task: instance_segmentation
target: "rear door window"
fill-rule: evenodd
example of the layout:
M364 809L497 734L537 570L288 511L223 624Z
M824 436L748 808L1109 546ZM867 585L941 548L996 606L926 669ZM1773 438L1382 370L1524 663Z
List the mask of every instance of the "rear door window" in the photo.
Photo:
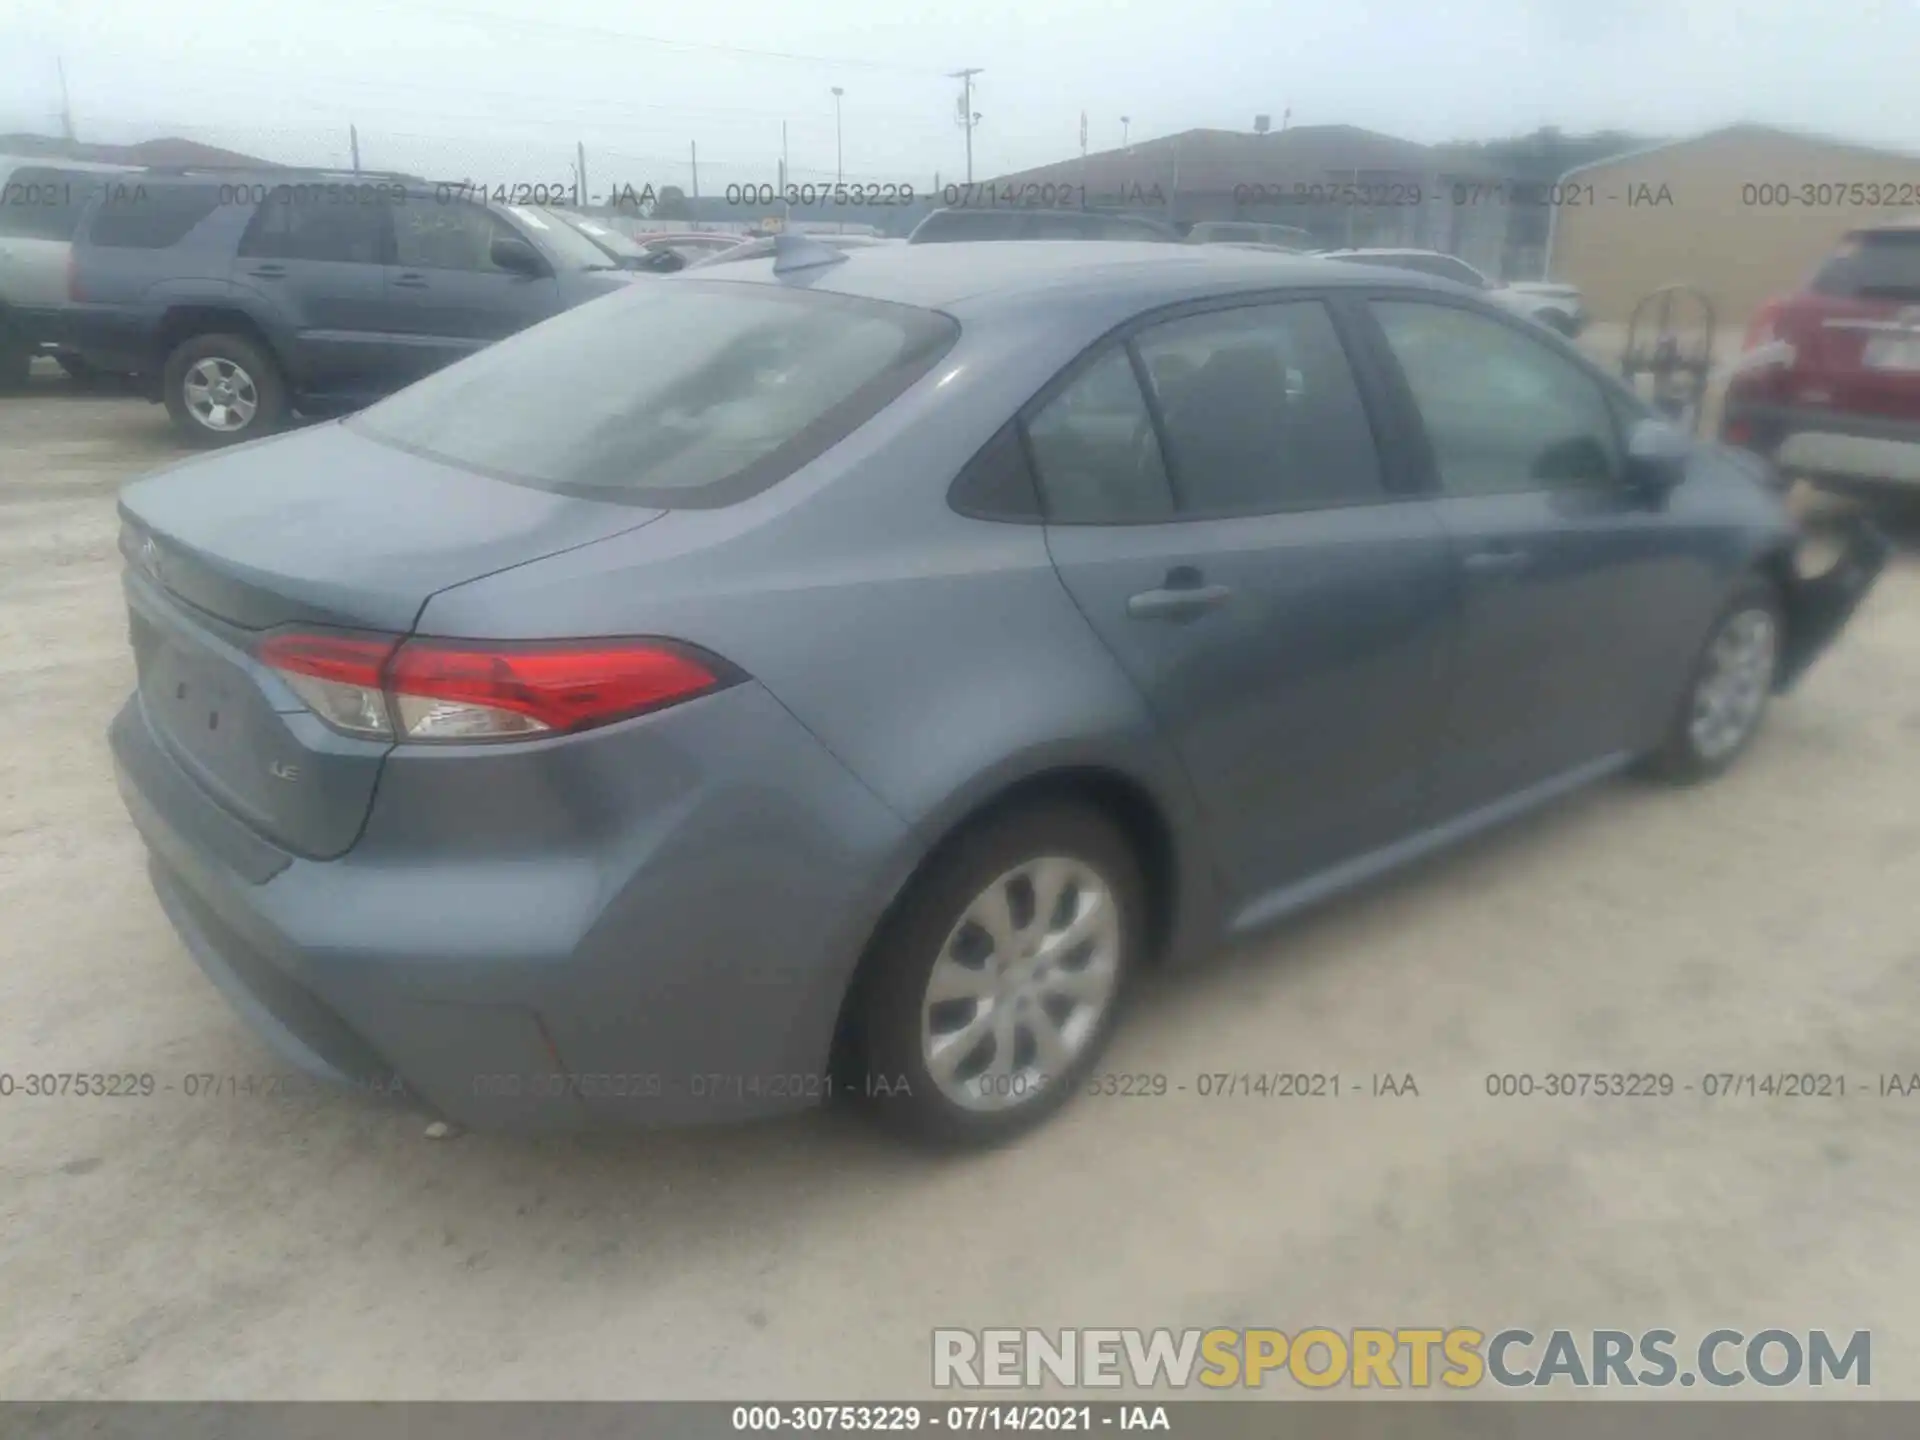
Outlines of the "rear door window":
M1330 508L1381 501L1387 493L1363 401L1327 309L1316 300L1210 311L1165 323L1142 332L1134 341L1152 381L1169 451L1177 500L1182 512L1196 517L1246 515Z
M687 279L668 285L636 285L547 321L430 376L346 422L373 438L512 482L561 493L671 507L708 508L735 502L769 487L863 425L936 364L958 336L958 324L936 312L827 293Z
M386 206L281 187L262 202L243 237L238 252L245 257L377 265L383 263L386 243Z
M1058 523L1121 524L1161 521L1172 517L1172 495L1155 428L1126 348L1116 345L1084 369L1028 421L1027 434L1048 520Z
M99 175L51 167L24 166L14 170L0 187L0 236L27 239L70 241L84 205L99 185Z
M1848 298L1920 301L1920 229L1868 232L1849 237L1815 274L1810 287L1817 294Z
M176 185L112 178L102 183L100 204L90 224L87 238L95 246L134 249L166 249L178 243L220 206L221 190L217 185Z

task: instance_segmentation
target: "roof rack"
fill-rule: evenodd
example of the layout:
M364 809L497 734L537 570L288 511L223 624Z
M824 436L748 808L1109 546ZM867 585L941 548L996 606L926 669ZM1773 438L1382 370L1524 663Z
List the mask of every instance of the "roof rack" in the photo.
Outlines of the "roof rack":
M426 183L423 177L404 172L330 167L293 166L261 163L225 165L202 164L180 165L147 165L139 167L148 173L167 176L224 175L238 174L311 177L356 181L402 181Z

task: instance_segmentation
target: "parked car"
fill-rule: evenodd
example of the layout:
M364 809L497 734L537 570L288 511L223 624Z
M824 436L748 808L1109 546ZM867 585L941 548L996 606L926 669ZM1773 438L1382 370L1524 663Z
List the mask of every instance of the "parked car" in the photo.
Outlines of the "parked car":
M1051 239L1181 242L1184 238L1168 223L1146 217L1093 211L1026 208L942 208L929 213L907 237L910 244L974 241L1044 240Z
M834 248L790 236L769 259L632 287L483 351L358 415L133 482L119 500L137 688L110 728L118 777L166 913L213 982L291 1063L484 1127L739 1119L851 1093L910 1136L953 1144L999 1140L1041 1119L1088 1083L1133 981L1636 762L1685 780L1726 770L1876 578L1886 545L1863 525L1834 573L1811 580L1793 563L1800 532L1752 459L1676 430L1605 372L1502 308L1417 276L1201 247L1113 244L1098 267L1058 244Z
M688 268L699 269L766 258L775 254L782 238L776 235L746 241L694 260ZM817 242L830 249L840 252L895 245L903 242L882 237L834 234L810 234L803 237L810 242Z
M622 269L644 273L662 274L675 273L690 263L687 255L673 248L664 240L642 244L619 231L574 211L551 210L546 212L582 234L606 256L610 262Z
M65 344L68 263L75 224L88 199L107 178L137 172L133 166L0 154L0 393L24 385L34 356L47 353L75 378L88 378L91 372Z
M1583 331L1588 320L1581 293L1576 286L1552 282L1520 282L1504 284L1496 282L1465 261L1439 252L1409 249L1340 249L1317 252L1326 258L1347 262L1407 269L1445 279L1485 292L1495 302L1537 321L1572 339Z
M1187 230L1187 238L1194 243L1221 243L1248 244L1275 248L1297 253L1309 253L1320 247L1309 231L1277 224L1239 221L1202 221L1193 223Z
M89 365L143 376L189 443L222 446L272 432L294 411L326 413L361 405L543 319L622 287L630 281L589 238L536 208L478 203L457 187L398 177L271 172L259 175L193 173L142 177L138 184L116 185L89 202L75 236L70 277L71 345Z
M1920 217L1851 231L1798 292L1770 302L1753 318L1722 405L1722 439L1772 458L1783 471L1825 486L1920 488Z

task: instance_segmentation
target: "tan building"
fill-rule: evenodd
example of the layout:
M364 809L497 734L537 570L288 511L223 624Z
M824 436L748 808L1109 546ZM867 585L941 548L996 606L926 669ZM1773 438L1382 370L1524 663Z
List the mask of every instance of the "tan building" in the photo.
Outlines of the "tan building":
M1741 326L1766 299L1797 288L1848 229L1920 211L1920 157L1757 125L1737 125L1695 137L1613 157L1568 171L1554 195L1547 268L1552 279L1579 286L1595 320L1624 322L1638 298L1667 283L1687 282L1707 293L1722 326Z

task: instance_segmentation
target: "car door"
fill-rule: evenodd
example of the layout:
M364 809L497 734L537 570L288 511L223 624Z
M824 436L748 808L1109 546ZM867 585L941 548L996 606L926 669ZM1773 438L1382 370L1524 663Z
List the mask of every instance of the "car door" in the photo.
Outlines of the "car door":
M556 280L550 268L539 276L508 271L492 263L491 250L495 237L525 238L497 214L463 199L433 200L413 196L393 207L394 252L386 289L391 324L399 339L398 360L415 379L556 313L560 308Z
M1459 592L1459 628L1435 781L1435 818L1441 821L1618 758L1645 738L1654 676L1667 674L1672 616L1694 614L1699 576L1681 525L1656 501L1626 483L1619 413L1600 377L1523 325L1468 302L1401 294L1366 302L1424 451L1440 519L1450 537Z
M1154 323L1088 357L1029 410L1025 428L1046 511L1048 543L1059 574L1092 624L1139 687L1188 769L1242 906L1405 834L1418 820L1450 578L1447 543L1429 503L1406 493L1375 443L1373 425L1330 312L1317 298L1207 309Z
M297 388L306 393L349 396L376 393L397 384L388 337L384 263L388 252L387 207L364 186L276 185L259 204L237 246L230 277L236 288L278 317L285 363Z

